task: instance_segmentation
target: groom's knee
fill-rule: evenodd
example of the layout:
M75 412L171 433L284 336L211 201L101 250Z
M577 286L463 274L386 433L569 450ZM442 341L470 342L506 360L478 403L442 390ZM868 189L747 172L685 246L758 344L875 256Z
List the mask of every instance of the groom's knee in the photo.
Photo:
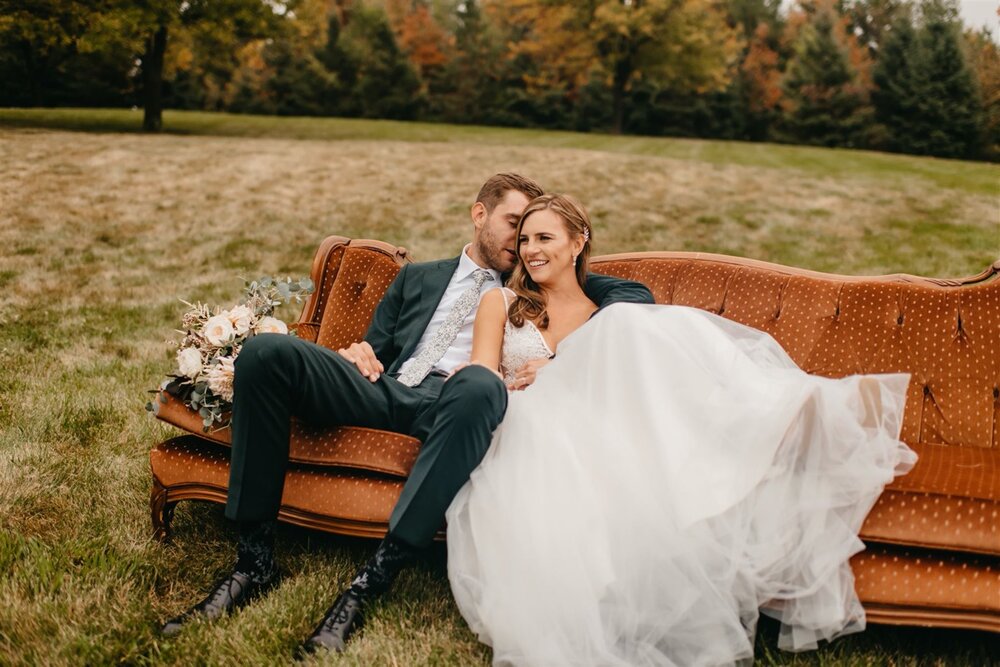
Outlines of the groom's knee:
M252 337L245 342L234 364L234 390L247 383L255 384L272 379L276 372L286 372L291 365L296 339L287 335L263 333Z
M441 407L460 413L475 413L497 421L502 417L507 405L507 394L506 387L497 375L485 367L473 364L465 367L458 371L445 383L439 399Z

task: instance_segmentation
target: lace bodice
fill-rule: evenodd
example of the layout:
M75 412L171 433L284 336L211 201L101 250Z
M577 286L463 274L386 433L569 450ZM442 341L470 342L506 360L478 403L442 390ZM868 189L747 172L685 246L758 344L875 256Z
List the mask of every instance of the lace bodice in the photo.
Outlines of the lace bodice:
M534 359L551 357L552 353L539 330L533 322L526 320L523 326L519 327L514 326L508 318L505 324L504 335L501 353L501 369L505 382L509 383L513 381L515 372L526 362ZM513 292L506 288L501 288L504 298L507 309L515 296Z

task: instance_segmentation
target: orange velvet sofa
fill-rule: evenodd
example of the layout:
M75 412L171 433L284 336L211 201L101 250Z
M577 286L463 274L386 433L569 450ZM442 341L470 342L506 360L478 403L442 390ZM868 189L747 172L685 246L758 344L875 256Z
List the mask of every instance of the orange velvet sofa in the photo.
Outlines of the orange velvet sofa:
M911 378L901 438L919 454L917 466L886 489L864 524L861 535L868 548L852 559L857 590L871 622L980 629L1000 633L1000 292L1000 260L978 276L953 281L904 275L853 277L825 274L724 255L646 251L593 258L593 271L645 282L659 303L699 307L772 334L806 372L831 377L862 373L907 372ZM354 427L318 430L295 422L290 447L290 460L279 519L296 525L347 535L380 537L421 443L405 435ZM298 336L335 349L361 339L377 304L401 265L409 260L406 250L377 241L329 237L322 242L310 272L317 287L295 326ZM167 539L176 503L190 499L226 502L229 430L202 433L200 418L163 391L153 403L157 417L187 432L157 445L150 453L153 482L151 508L154 533Z

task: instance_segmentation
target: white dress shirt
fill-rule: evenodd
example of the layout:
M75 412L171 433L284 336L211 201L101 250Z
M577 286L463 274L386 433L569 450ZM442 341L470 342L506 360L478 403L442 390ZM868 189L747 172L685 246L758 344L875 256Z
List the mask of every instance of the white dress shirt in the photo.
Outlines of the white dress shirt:
M429 343L437 330L444 322L462 293L475 284L472 274L480 268L486 268L494 279L483 284L480 297L488 291L502 286L500 273L492 269L478 266L468 255L471 244L463 249L458 265L428 325L409 359L403 363L399 369L401 375ZM450 373L460 364L469 362L471 356L474 320L478 308L478 304L466 318L455 340L439 361L435 364L434 369Z

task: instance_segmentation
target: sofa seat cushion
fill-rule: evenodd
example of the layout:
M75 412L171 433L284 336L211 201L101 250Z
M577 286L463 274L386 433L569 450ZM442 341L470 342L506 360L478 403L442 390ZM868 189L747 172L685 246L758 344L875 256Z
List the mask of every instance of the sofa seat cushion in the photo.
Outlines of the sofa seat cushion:
M403 480L336 469L292 465L288 469L281 502L281 517L293 523L310 527L363 536L374 536L385 533L387 521L403 487ZM171 501L193 498L225 502L229 479L229 447L211 443L195 436L181 436L165 441L150 451L150 461L153 475L162 486L168 488ZM185 493L188 487L202 492Z
M851 558L851 566L855 576L855 588L865 608L868 621L879 623L971 628L1000 632L1000 560L991 557L886 545L869 544L867 549Z
M860 534L863 540L948 550L974 552L1000 556L1000 449L938 445L912 445L919 458L916 465L908 474L896 479L884 492L865 521Z
M385 431L360 427L318 428L293 420L289 454L289 460L293 463L364 470L403 478L407 477L414 463L421 444L419 440L406 435ZM220 445L230 445L232 432L228 428L202 433L200 417L176 398L161 391L153 403L157 418Z

